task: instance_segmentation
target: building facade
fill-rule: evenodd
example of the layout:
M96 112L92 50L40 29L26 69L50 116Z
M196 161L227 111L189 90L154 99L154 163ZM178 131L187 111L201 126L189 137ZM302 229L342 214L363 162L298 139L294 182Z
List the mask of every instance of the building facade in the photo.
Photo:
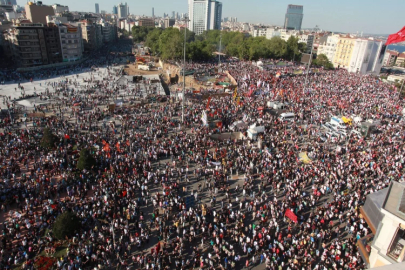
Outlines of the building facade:
M221 29L222 13L222 3L217 1L211 1L210 6L211 4L210 11L210 18L209 16L210 21L209 26L212 27L208 30L215 29Z
M25 10L27 19L34 23L34 24L39 23L46 25L46 16L51 16L55 15L55 13L53 7L40 4L36 4L32 2L29 2L29 3L25 5Z
M375 74L379 74L380 71L383 64L384 53L385 53L382 41L371 38L359 38L348 36L340 36L337 43L335 55L332 63L333 63L335 67L345 68L350 72L354 72L362 74L370 73Z
M112 13L112 14L117 15L118 13L118 7L117 6L113 6Z
M164 28L166 28L173 27L175 23L175 19L169 18L165 18L164 21Z
M313 49L315 37L313 34L302 34L297 36L298 38L298 42L301 42L306 43L306 51L307 53L311 53L311 49Z
M259 29L254 29L252 32L252 36L255 37L266 37L267 35L267 28L257 28Z
M57 14L61 14L67 12L69 12L69 8L68 6L64 6L59 4L55 4L53 5L52 6L53 10L54 8L54 13Z
M335 56L338 40L339 42L339 35L332 35L328 36L320 42L318 49L318 55L321 54L322 54L326 55L329 61L333 62Z
M396 62L398 55L399 57L399 52L390 50L387 50L384 56L383 65L386 66L394 66Z
M81 29L81 26L76 26L69 24L59 24L59 31L62 54L62 62L69 62L76 61L82 58L83 53L84 49Z
M102 46L102 42L103 38L102 33L102 26L97 24L95 24L88 20L82 20L80 24L81 29L84 48L84 51L89 52L96 50Z
M301 5L290 5L292 4L288 5L287 11L285 17L284 28L290 30L301 30L302 23L303 17L303 6Z
M119 18L124 18L128 17L128 8L127 3L124 4L120 3L117 7L117 13Z
M97 14L101 13L99 11L99 4L97 3L95 3L95 13Z
M115 40L116 40L117 35L116 26L110 23L103 21L102 20L100 24L102 28L102 31L103 43L109 43Z
M10 31L7 37L9 43L11 47L12 57L18 67L31 67L56 63L61 62L61 49L58 28L54 25L50 25L26 23L17 23Z
M392 181L389 187L368 195L364 206L360 208L360 212L370 228L371 232L364 237L358 240L359 251L363 259L367 264L368 268L372 268L390 265L398 265L405 262L405 183L401 183Z
M62 56L60 39L59 30L58 26L52 23L51 23L44 27L44 33L47 50L48 58L48 62L49 64L58 63L62 61Z
M350 63L355 43L355 38L348 36L340 36L336 46L336 50L334 58L332 63L333 63L335 67L337 67L348 68Z
M205 31L209 30L220 29L221 25L222 15L222 3L212 0L189 0L189 17L190 21L188 25L188 30L195 32L196 35L202 34Z
M382 41L371 38L367 39L363 38L356 38L351 59L349 67L347 68L349 72L357 72L361 74L365 74L370 73L375 74L379 74L383 64L384 50Z
M405 52L403 52L399 54L396 61L395 65L401 67L405 67Z
M151 27L155 27L155 23L153 18L140 18L138 21L138 26Z

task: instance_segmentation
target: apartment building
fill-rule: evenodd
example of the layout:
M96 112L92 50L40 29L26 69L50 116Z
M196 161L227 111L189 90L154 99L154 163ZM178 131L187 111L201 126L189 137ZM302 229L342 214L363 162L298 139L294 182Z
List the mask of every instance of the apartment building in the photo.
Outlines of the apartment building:
M399 57L399 52L390 50L387 50L385 53L383 63L384 66L394 66L396 62L398 55Z
M102 29L102 39L103 43L107 43L111 42L115 40L117 35L117 31L116 26L102 20L99 24L101 25Z
M396 63L395 65L401 67L405 67L405 52L403 52L399 54L397 58Z
M82 20L80 23L84 47L84 51L90 52L94 50L96 50L102 46L103 37L102 34L102 26L98 24L96 24L89 20Z
M166 28L173 27L175 23L175 19L169 18L165 18L164 21L164 28Z
M42 5L41 1L36 2L38 3L29 2L29 3L25 5L25 10L27 19L32 23L41 23L45 25L46 25L46 16L51 16L55 15L54 8L51 6Z
M19 21L16 25L12 27L6 35L6 40L9 44L13 59L18 67L32 67L36 66L56 63L60 62L62 58L59 35L57 26L54 25L34 24L27 21Z
M138 21L138 26L151 27L155 27L155 22L153 18L140 18Z
M382 40L371 38L356 38L353 49L352 55L348 69L349 72L357 72L361 74L365 74L370 73L375 74L379 74L380 71L383 64L383 60L385 51Z
M82 58L84 48L81 29L82 31L81 25L77 26L66 23L62 24L59 24L59 31L61 43L62 59L63 62L69 62L76 61Z
M323 37L321 40L319 45L317 55L322 54L326 55L329 60L329 61L333 62L335 55L337 47L337 44L339 40L339 35L329 35L331 36Z
M336 50L335 55L333 61L334 66L337 67L347 68L349 67L356 39L348 35L346 36L340 36L338 41L336 45Z
M307 53L311 53L311 49L313 48L314 44L314 40L315 38L313 34L302 34L297 36L298 38L298 42L302 42L307 44L306 51Z

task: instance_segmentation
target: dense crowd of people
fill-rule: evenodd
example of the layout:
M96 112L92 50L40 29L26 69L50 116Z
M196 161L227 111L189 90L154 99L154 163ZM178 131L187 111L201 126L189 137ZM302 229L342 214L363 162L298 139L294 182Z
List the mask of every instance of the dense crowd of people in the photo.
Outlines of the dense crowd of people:
M400 116L404 103L389 86L375 77L351 74L344 70L312 70L305 86L305 75L293 75L302 68L291 64L283 67L275 65L261 69L247 61L228 61L221 66L237 81L237 90L228 96L218 96L209 100L210 113L214 119L222 120L223 125L213 128L202 125L201 117L208 101L188 102L184 110L184 123L181 123L181 102L172 97L168 102L132 105L127 104L112 113L103 101L114 96L117 90L112 82L120 78L117 73L106 71L104 83L87 82L87 89L79 91L77 81L68 81L60 85L49 85L48 93L39 93L45 98L54 99L57 95L60 102L46 106L58 113L56 117L29 118L20 123L2 119L0 170L2 176L0 200L3 217L0 269L8 269L19 265L24 269L33 269L39 254L50 256L61 254L53 264L56 269L109 269L118 265L124 269L238 269L254 267L263 264L268 269L364 269L365 265L356 246L356 241L372 232L359 211L367 195L388 186L391 180L403 181L404 151L404 129ZM319 140L325 124L334 115L355 116L380 122L375 131L364 138L354 133L341 137L337 142ZM256 124L266 127L259 144L246 138L229 136L223 140L214 139L213 133L228 134L230 124L242 119L248 126ZM51 229L59 214L70 211L80 218L81 226L70 239L55 239ZM293 123L282 122L275 113L262 110L270 100L282 100L296 116ZM76 168L80 149L88 149L96 160L93 168L81 171ZM40 146L45 126L60 138L50 150ZM211 70L215 64L194 64L195 68ZM306 152L311 161L304 164L299 158L301 152ZM116 117L114 122L105 122L106 117ZM105 62L92 62L94 69ZM73 107L72 101L83 103ZM356 130L354 122L348 129Z

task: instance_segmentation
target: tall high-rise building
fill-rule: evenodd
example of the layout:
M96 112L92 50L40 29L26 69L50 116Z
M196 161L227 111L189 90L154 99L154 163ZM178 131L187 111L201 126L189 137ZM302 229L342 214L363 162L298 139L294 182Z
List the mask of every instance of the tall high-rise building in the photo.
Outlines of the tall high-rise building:
M152 6L152 18L156 17L154 15L154 8Z
M0 4L3 5L9 5L13 6L18 4L17 3L16 0L0 0Z
M194 32L198 35L203 33L204 31L217 29L221 29L222 9L222 3L214 0L189 0L189 13L188 13L190 21L188 27L189 30Z
M95 3L95 13L98 14L99 14L99 4L97 3Z
M165 29L170 27L174 26L175 23L175 19L171 18L165 18L164 21L164 27Z
M116 14L118 14L118 7L117 6L113 6L112 14L118 15Z
M172 11L172 18L175 18L175 11Z
M120 3L117 8L118 12L118 17L121 18L126 18L128 16L128 12L129 10L126 2L125 4Z
M284 26L285 29L294 30L301 30L302 23L303 17L303 6L301 5L295 5L289 4L287 10L285 17L285 21Z

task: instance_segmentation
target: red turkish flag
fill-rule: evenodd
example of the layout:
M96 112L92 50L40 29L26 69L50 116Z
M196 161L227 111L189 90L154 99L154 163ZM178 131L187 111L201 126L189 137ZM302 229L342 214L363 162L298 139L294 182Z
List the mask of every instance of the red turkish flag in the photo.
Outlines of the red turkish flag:
M394 43L398 43L404 41L405 41L405 27L403 27L400 31L394 34L389 35L389 36L385 45L389 45Z

